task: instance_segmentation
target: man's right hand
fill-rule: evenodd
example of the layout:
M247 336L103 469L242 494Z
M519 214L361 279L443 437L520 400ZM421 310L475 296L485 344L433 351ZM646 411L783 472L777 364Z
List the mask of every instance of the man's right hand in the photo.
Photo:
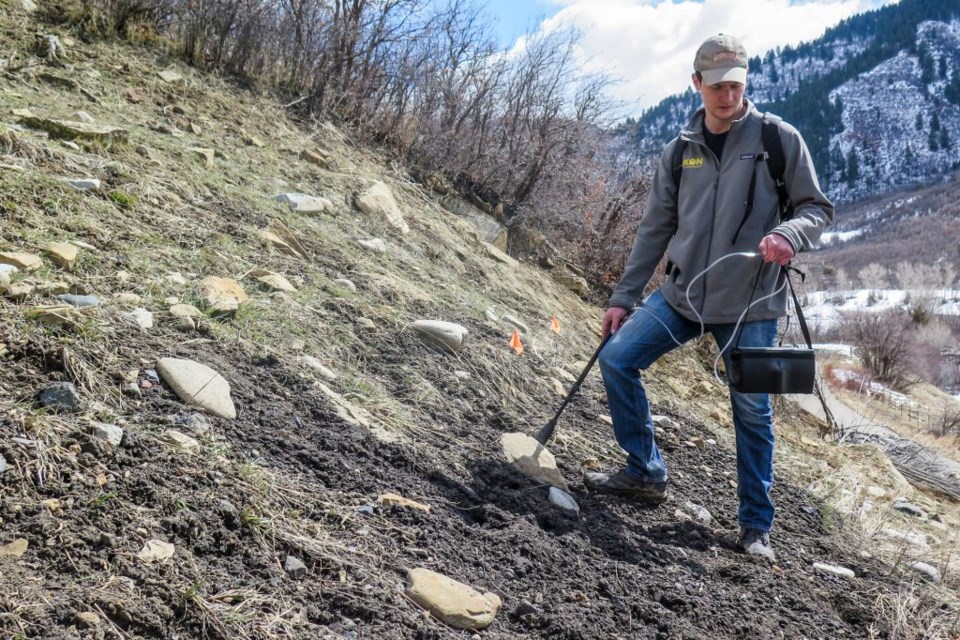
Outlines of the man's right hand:
M621 307L612 306L607 309L603 317L602 324L602 336L604 340L609 335L614 334L624 322L629 313L628 310Z

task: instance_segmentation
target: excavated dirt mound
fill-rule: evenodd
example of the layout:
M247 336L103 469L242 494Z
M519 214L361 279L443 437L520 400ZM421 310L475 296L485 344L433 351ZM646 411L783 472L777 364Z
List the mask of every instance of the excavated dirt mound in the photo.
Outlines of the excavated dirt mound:
M415 446L386 443L339 419L318 391L275 359L251 356L242 349L199 344L175 353L229 371L239 415L234 422L211 419L212 431L202 439L209 457L225 451L248 466L239 468L225 460L222 474L159 442L159 433L192 414L163 384L146 389L138 412L152 418L128 430L123 445L112 451L77 429L63 437L78 453L45 483L45 493L62 501L57 514L37 504L23 505L14 494L16 471L3 475L2 524L40 549L29 563L3 565L5 582L22 586L0 602L0 627L5 637L224 638L273 630L279 638L447 638L473 635L442 626L405 598L402 590L407 569L424 566L503 597L504 607L484 638L861 638L885 635L873 620L874 595L896 589L884 577L887 569L850 551L833 518L801 490L782 482L775 486L777 566L740 555L734 548L736 495L730 479L736 464L731 452L718 445L666 447L673 476L671 500L658 508L641 508L622 500L591 495L579 484L579 461L559 453L560 464L582 509L578 518L550 505L545 489L513 471L499 459L498 437L511 418L478 405L477 390L469 384L447 391L473 408L470 418L451 422L445 435ZM601 447L610 434L596 425L598 384L591 379L563 417L559 431L580 431ZM147 538L165 539L190 553L160 565L145 565L134 556ZM376 505L376 497L392 491L433 506L430 513ZM411 342L405 345L440 379L449 358ZM842 564L857 572L856 584L812 571L812 561ZM716 519L707 527L676 514L687 500L707 507ZM704 427L675 416L679 441L712 436ZM282 566L288 554L303 559L308 569L303 579L289 579ZM269 514L256 507L268 493L287 507ZM101 626L86 629L76 616L88 610L104 618ZM108 466L108 492L93 479ZM17 451L10 446L2 453L17 467ZM296 480L280 488L271 476ZM129 510L139 511L140 522L129 522ZM36 600L42 586L51 597Z

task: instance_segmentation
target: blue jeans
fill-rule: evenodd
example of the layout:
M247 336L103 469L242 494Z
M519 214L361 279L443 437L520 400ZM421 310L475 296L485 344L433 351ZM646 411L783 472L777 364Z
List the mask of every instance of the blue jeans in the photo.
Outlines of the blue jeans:
M643 480L657 482L667 480L667 468L656 443L648 399L639 374L662 356L678 346L694 338L700 334L700 324L683 317L667 304L659 292L655 292L626 320L601 351L599 361L617 441L627 455L626 472ZM768 394L740 393L730 388L736 442L739 506L738 517L740 525L766 532L770 530L774 517L774 506L769 496L773 481L774 434L772 405ZM777 319L745 322L739 345L744 346L772 346L776 338ZM721 348L731 339L735 324L706 324L706 331L710 332ZM724 353L724 361L729 371L729 347Z

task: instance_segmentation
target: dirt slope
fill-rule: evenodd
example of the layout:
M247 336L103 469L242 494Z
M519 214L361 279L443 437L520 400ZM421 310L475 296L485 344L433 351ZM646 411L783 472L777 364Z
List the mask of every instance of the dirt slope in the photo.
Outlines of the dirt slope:
M877 602L897 602L899 572L860 555L835 513L787 480L776 485L778 565L748 560L734 549L736 499L724 387L711 380L700 350L689 349L651 370L650 386L659 411L675 419L663 441L674 478L671 501L654 510L587 494L579 481L583 464L615 469L621 459L605 422L601 383L594 374L563 418L552 448L582 510L576 517L549 504L546 488L514 472L500 458L499 435L515 430L534 433L560 403L556 384L567 384L593 350L599 313L534 267L500 257L402 172L331 126L301 129L271 103L167 60L158 49L74 42L61 32L68 58L58 65L29 58L35 26L24 12L8 6L0 17L6 56L20 52L0 80L2 250L43 255L41 268L11 277L32 290L0 300L0 453L7 468L0 476L0 547L25 539L27 551L0 558L0 636L23 638L455 638L473 635L441 624L403 595L407 570L423 566L502 597L503 609L482 636L492 638L863 638L895 635ZM173 356L206 364L229 381L237 419L204 416L154 377L158 359ZM204 315L185 325L169 312L177 302L205 307L200 282L208 276L237 278L251 298L234 316ZM23 109L42 117L76 121L79 111L128 131L129 142L62 141L24 124ZM354 199L376 179L390 186L411 229L407 234L354 208ZM455 321L470 330L465 348L455 355L424 346L408 323L423 318ZM76 412L55 412L39 404L40 391L57 380L75 383L83 406ZM293 212L270 197L288 190L328 198L331 205L318 215ZM73 242L81 253L70 271L43 253L50 241ZM146 562L137 557L147 540L170 542L177 551L165 562ZM293 254L260 233L279 220L300 243ZM255 268L284 274L297 290L280 294L257 281ZM60 291L97 295L102 304L73 312L56 297ZM376 503L388 491L431 506L429 513ZM117 447L93 437L94 422L121 426L125 434ZM522 357L509 350L510 314L526 324ZM143 331L122 318L135 306L153 312L156 324ZM814 561L842 565L857 573L853 581L814 572ZM168 441L170 428L192 434L199 446L190 452ZM708 508L713 520L704 525L683 514L688 502ZM63 178L100 178L100 190L79 192ZM323 154L325 168L301 159L304 148ZM363 248L357 240L383 239L384 253ZM306 573L284 570L289 555L303 561ZM784 416L780 428L815 431ZM183 77L170 83L157 74L168 67ZM554 314L564 329L558 336L548 329ZM215 150L209 160L194 148Z

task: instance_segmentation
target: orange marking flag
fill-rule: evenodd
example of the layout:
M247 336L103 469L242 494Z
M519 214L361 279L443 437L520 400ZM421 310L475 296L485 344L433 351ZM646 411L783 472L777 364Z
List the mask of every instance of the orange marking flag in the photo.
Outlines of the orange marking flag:
M554 333L559 335L561 332L560 324L555 314L551 319L550 328Z
M525 351L522 343L517 329L515 329L512 337L509 344L513 349L517 355L521 355Z

